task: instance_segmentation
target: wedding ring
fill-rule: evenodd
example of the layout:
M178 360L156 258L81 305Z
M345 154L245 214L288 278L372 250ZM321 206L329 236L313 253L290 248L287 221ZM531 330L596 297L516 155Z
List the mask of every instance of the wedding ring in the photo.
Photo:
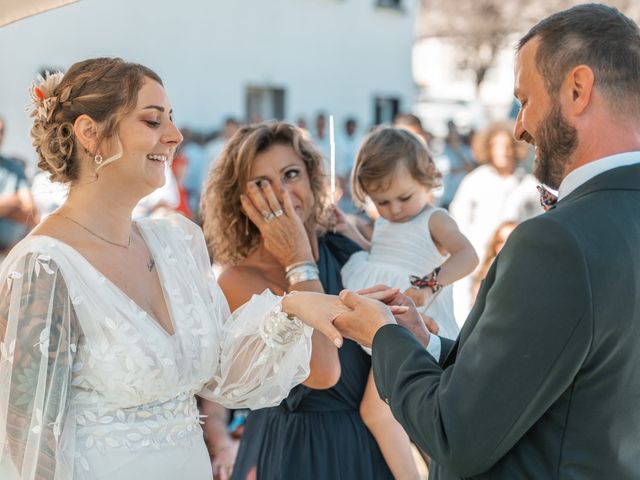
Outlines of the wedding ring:
M282 209L278 209L274 211L273 214L275 217L279 217L283 215L284 213Z
M268 223L272 221L276 216L273 212L265 213L263 211L263 216L264 220Z

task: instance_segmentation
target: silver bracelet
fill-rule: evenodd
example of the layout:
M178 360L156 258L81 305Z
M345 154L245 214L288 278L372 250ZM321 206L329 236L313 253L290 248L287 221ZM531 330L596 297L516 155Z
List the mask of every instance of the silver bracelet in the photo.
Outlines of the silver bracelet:
M289 315L283 311L281 301L272 308L266 319L260 327L260 331L261 337L267 346L272 349L279 350L285 349L289 345L297 341L304 331L304 325L301 320L294 316Z
M307 281L319 280L319 272L318 268L314 265L312 266L305 264L293 268L285 274L285 276L290 286L299 283Z
M287 266L285 269L285 274L287 274L293 270L300 267L305 266L313 268L317 268L317 266L315 262L311 261L300 261L302 262L297 262Z

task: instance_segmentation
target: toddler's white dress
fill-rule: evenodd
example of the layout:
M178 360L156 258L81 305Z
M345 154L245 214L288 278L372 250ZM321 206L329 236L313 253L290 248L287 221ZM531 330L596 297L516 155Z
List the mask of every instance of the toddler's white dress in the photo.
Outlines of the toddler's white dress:
M380 284L397 287L404 291L411 287L410 275L425 276L443 263L448 257L440 253L433 241L429 228L429 221L433 213L441 209L427 208L410 220L403 223L393 223L380 216L375 222L370 252L362 251L353 254L341 271L344 287L350 290L357 290ZM440 328L439 336L455 339L459 331L453 312L452 288L450 285L443 288L429 308L425 306L418 309L433 318Z

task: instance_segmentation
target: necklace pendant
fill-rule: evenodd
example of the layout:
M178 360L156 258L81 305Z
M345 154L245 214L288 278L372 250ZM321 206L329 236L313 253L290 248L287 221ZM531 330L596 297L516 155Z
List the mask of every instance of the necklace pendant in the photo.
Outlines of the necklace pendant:
M150 258L146 265L148 272L151 272L153 269L155 265L155 260L152 258Z

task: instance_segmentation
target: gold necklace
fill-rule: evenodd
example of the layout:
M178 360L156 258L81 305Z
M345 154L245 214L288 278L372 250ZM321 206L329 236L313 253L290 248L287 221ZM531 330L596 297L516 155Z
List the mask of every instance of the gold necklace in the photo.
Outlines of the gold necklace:
M91 230L77 221L61 213L55 212L50 214L59 216L68 220L74 223L89 233L107 243L118 247L128 249L131 243L131 235L129 235L128 243L126 245L112 241L106 238L105 238Z

